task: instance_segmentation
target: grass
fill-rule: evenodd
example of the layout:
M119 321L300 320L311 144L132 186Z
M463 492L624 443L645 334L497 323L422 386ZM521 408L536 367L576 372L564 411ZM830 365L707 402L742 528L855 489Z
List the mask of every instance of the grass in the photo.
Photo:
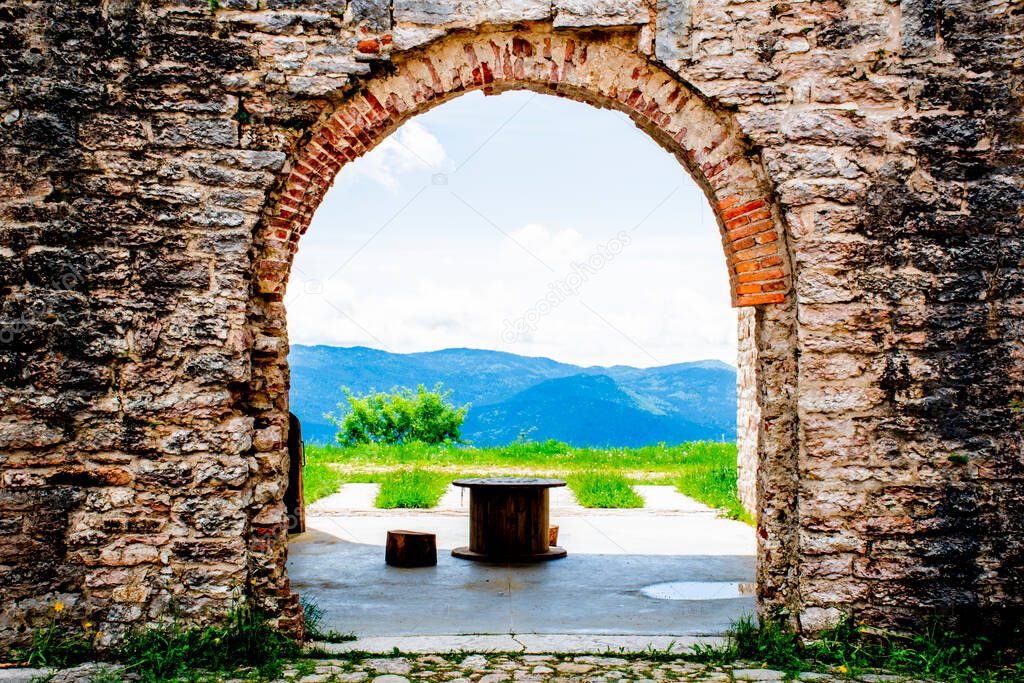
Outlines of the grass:
M300 599L303 609L305 620L305 636L307 641L334 643L350 642L358 639L355 633L348 632L344 633L333 630L324 631L322 625L325 612L314 599L303 595Z
M891 632L857 625L850 618L822 633L817 639L806 642L780 621L768 621L760 626L750 617L737 621L730 630L727 642L724 646L698 646L692 658L714 664L726 664L739 660L752 660L794 676L802 671L829 669L843 676L853 677L879 670L916 679L926 679L955 683L999 683L1024 680L1024 665L1019 652L1007 649L976 633L956 632L943 629L937 621L928 621L919 633L909 634ZM1004 642L1020 642L1023 631L1006 638L1004 633Z
M539 443L513 443L506 446L482 448L462 445L433 445L418 443L387 445L368 444L348 447L306 444L307 459L312 455L321 462L334 462L348 465L445 467L466 468L502 467L584 471L582 470L625 470L667 474L675 473L680 462L689 457L703 458L708 451L727 453L735 462L736 454L735 443L691 442L673 446L662 444L633 448L581 448L554 441Z
M347 480L346 476L337 469L325 463L308 461L303 468L303 482L305 501L307 505L338 491Z
M182 626L176 619L168 624L129 633L117 649L101 651L95 649L93 641L97 634L81 631L67 625L53 623L35 632L30 647L15 653L12 661L37 666L65 668L89 661L118 661L142 683L163 683L167 681L195 680L198 673L235 672L243 668L252 669L263 678L279 678L285 662L302 654L301 647L290 636L273 628L263 614L249 602L242 602L222 622L205 626ZM123 680L119 673L114 680Z
M382 509L405 508L431 508L437 505L451 480L449 475L416 468L410 470L402 469L384 474L380 479L380 487L374 506Z
M568 476L568 483L579 503L585 508L634 508L643 507L644 501L634 490L629 480L621 474L590 471Z
M14 652L12 659L36 667L65 667L86 661L93 648L92 640L96 637L89 624L81 631L68 629L58 622L57 615L65 608L61 602L56 602L48 625L33 631L31 644L21 650Z
M749 666L749 662L784 671L791 680L804 671L828 671L837 677L854 679L880 670L918 680L931 680L949 683L1005 683L1024 680L1024 662L1019 644L1024 641L1024 624L995 634L997 641L975 630L970 632L945 631L937 621L926 622L919 633L895 633L858 624L848 619L811 641L791 631L783 620L768 620L760 626L751 616L734 623L724 645L698 646L689 654L655 650L636 653L612 653L623 658L654 661L696 661L718 666ZM183 627L176 622L131 633L119 648L101 652L89 647L70 651L61 644L69 640L90 641L89 637L74 634L53 622L34 637L32 651L20 652L12 662L35 662L61 668L87 661L119 662L142 683L211 680L209 676L266 680L279 678L286 664L303 675L313 674L317 666L309 658L324 657L355 662L374 656L365 652L330 653L302 649L284 634L272 628L262 614L248 603L242 603L221 623L200 627ZM344 639L352 636L320 633L321 610L312 602L304 600L310 634ZM124 679L121 673L101 673L88 683L109 683Z
M753 519L743 507L738 497L737 482L737 462L735 448L731 453L719 448L703 447L695 447L679 464L679 473L675 479L676 486L679 491L711 507L724 510L727 517L753 524Z
M516 443L500 448L479 448L461 445L431 445L415 443L393 445L327 446L311 444L306 446L305 486L307 504L337 491L344 483L358 481L386 484L396 490L414 488L435 492L437 483L425 473L434 474L448 482L459 477L493 475L496 468L502 473L539 474L576 479L582 474L598 472L634 482L675 484L682 493L712 507L722 509L726 516L752 523L752 519L739 502L736 487L736 447L733 443L691 442L673 446L661 444L637 448L579 448L555 441L541 443ZM597 490L615 487L620 493L597 496L611 499L613 507L632 507L637 501L635 492L625 493L621 483L596 486ZM423 470L420 482L404 480L393 483L391 473L401 469ZM605 506L603 502L588 503L588 493L579 494L580 484L572 483L581 504L590 507ZM418 501L433 497L416 495L417 507L422 506ZM390 504L390 495L381 500Z

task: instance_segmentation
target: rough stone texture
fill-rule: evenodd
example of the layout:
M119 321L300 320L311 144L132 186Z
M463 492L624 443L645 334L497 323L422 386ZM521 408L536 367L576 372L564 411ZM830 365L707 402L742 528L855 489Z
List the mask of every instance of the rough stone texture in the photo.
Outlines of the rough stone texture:
M725 665L709 665L678 659L594 656L506 654L489 653L467 656L459 651L390 659L307 660L300 665L285 666L278 681L293 683L438 683L499 683L512 681L562 683L578 683L582 681L597 683L654 683L658 681L691 681L695 683L733 683L737 681L816 681L821 683L880 682L923 683L916 679L879 672L858 672L852 675L843 670L804 672L794 677L782 671L767 668L763 663L740 661ZM81 683L106 670L116 672L117 680L131 681L138 677L104 664L87 664L76 668L57 671L51 680L57 683ZM48 675L48 670L0 669L0 683L30 683L33 675ZM200 680L240 682L251 679L251 669L238 672L205 676ZM380 673L395 670L402 673Z
M214 12L206 0L0 1L0 571L0 641L20 641L62 601L70 624L89 617L112 643L134 623L158 620L175 604L185 618L202 620L222 615L235 595L248 594L298 628L298 606L287 582L284 507L288 369L283 297L292 253L334 173L414 115L470 89L528 88L624 111L690 171L719 214L734 303L757 308L745 314L756 412L756 478L762 610L782 609L810 629L848 612L898 626L931 611L965 619L1009 617L1022 609L1024 494L1021 442L1024 370L1021 117L1024 16L1007 1L927 0L775 3L722 0L636 4L569 2L398 2L311 0L222 0ZM554 28L571 14L584 28Z
M756 515L757 503L757 479L759 428L761 417L759 404L756 393L757 386L756 369L757 351L755 345L756 310L744 307L738 310L737 359L737 428L736 441L738 453L738 493L743 506L752 514Z

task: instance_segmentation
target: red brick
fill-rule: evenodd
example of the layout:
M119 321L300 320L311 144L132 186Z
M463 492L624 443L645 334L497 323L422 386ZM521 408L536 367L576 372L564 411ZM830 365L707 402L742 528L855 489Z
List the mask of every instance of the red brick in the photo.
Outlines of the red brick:
M364 96L365 99L371 107L372 111L379 115L380 119L387 119L387 113L385 109L373 93L367 91Z
M768 208L764 208L753 212L746 216L751 222L755 222L771 218L771 213Z
M730 233L737 228L738 228L749 223L749 219L745 216L739 216L741 217L734 218L725 222L726 228Z
M762 222L745 225L742 223L738 223L736 228L729 231L729 238L734 240L752 235L772 229L775 226L769 221L762 221ZM738 219L733 219L736 221L742 221L748 218L745 216Z
M720 212L733 206L738 203L741 199L741 195L732 195L720 200L717 204L717 208Z
M766 206L763 199L758 199L728 210L722 212L721 217L722 215L723 220L728 220Z
M785 295L781 293L775 293L757 294L738 296L736 302L736 306L752 306L771 303L781 303L785 301Z
M748 261L744 262L739 262L734 266L734 270L738 273L748 272L753 271L758 269L758 263L755 261Z
M741 261L754 260L764 256L768 256L777 254L777 245L772 244L768 244L737 251L736 256L737 260Z
M739 282L761 282L776 279L780 279L784 277L784 272L780 269L774 268L772 269L762 269L740 274L737 278Z

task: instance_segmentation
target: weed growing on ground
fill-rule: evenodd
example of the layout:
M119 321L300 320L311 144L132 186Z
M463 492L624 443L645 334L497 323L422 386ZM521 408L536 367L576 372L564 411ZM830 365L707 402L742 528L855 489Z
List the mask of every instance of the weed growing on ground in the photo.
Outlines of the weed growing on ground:
M311 641L333 643L349 642L358 639L354 633L342 633L334 630L322 631L322 624L325 613L313 597L303 596L300 599L303 608L305 619L305 632L306 640Z
M559 441L550 440L543 442L517 442L498 447L478 447L455 444L441 444L435 445L413 442L392 445L370 444L350 446L306 444L306 456L318 462L334 462L348 465L401 466L481 468L492 467L535 468L582 471L588 470L615 471L631 470L636 471L673 473L682 461L707 459L711 454L718 454L735 463L737 452L735 444L703 441L689 442L677 445L660 444L634 448L617 447L607 448L574 447Z
M877 669L900 675L957 683L1000 683L1024 680L1024 664L1015 653L1002 649L983 636L944 630L937 621L929 621L918 634L900 634L857 625L850 618L821 633L817 639L805 641L781 620L767 620L760 626L753 617L746 617L735 623L729 631L727 643L722 646L697 646L687 658L719 666L738 660L754 660L792 675L801 671L830 669L843 675L854 676Z
M577 500L585 508L636 508L643 507L644 501L634 490L629 480L621 474L591 471L567 476L568 482Z
M95 673L88 679L88 683L123 683L124 679L120 671L113 668L103 668Z
M58 614L65 609L63 603L59 601L54 604L48 625L33 632L30 645L13 653L13 661L22 662L30 666L41 667L67 667L86 661L93 651L92 638L96 636L91 630L91 624L87 623L81 630L71 628L67 625L58 622Z
M290 637L272 627L263 614L246 601L234 609L224 623L202 627L182 627L176 620L166 626L150 628L130 634L119 649L118 657L128 669L138 674L142 683L157 683L189 676L196 671L217 672L234 671L242 667L254 667L261 677L279 677L285 659L297 657L301 652L299 645Z
M176 619L167 624L129 633L117 649L97 650L93 644L100 634L52 619L49 625L34 632L30 646L14 654L10 661L31 666L66 668L90 661L118 661L142 683L161 683L180 680L196 680L200 673L236 672L244 667L265 678L278 677L285 661L299 656L303 652L294 639L272 627L263 614L248 602L241 602L221 623L200 627L194 626L184 627ZM92 676L93 683L110 683L123 680L122 673L110 670L98 672ZM55 613L64 607L58 602Z

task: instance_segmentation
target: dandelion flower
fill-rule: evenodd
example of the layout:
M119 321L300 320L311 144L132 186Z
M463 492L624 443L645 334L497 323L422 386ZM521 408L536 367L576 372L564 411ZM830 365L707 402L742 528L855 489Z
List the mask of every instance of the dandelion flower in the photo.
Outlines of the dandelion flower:
M843 665L840 665L837 669L838 672L845 675L848 671L847 667Z
M91 629L93 625L92 623L87 621L83 625L86 630Z
M62 602L58 601L54 604L53 610L54 608L54 611L59 613L60 612L64 609L64 605Z

